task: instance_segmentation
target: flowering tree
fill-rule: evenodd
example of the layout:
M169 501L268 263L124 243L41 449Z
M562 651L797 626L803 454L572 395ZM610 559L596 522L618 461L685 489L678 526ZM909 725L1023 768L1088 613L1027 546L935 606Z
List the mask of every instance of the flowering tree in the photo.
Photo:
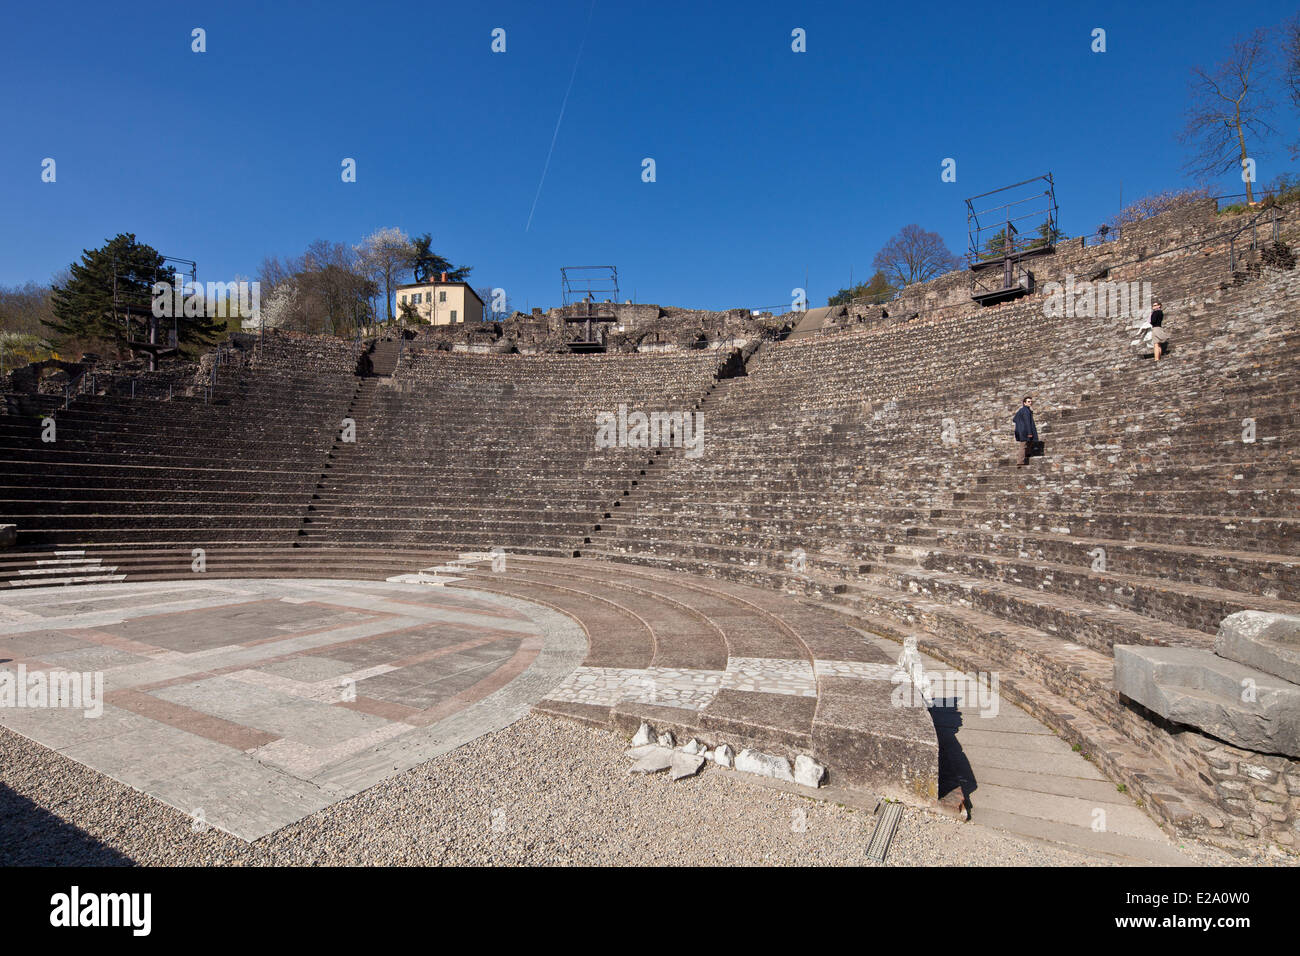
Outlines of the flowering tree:
M411 238L396 227L386 227L377 230L368 236L356 248L358 269L379 288L383 289L386 301L386 313L389 320L394 317L393 304L395 287L409 267L413 250Z

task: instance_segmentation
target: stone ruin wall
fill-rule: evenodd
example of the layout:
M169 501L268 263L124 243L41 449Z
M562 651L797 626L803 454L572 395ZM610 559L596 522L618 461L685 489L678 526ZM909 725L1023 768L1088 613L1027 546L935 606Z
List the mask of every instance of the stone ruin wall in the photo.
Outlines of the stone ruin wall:
M667 351L701 348L741 348L780 325L770 317L754 318L744 308L718 311L690 309L646 303L600 303L616 316L614 322L600 324L605 330L608 351ZM568 351L568 340L575 334L574 324L564 322L566 314L578 313L572 306L528 313L516 312L502 322L486 322L482 324L415 328L413 343L422 347L453 351L482 352L519 352L525 354Z
M1143 743L1149 753L1169 766L1194 791L1199 791L1218 813L1202 811L1210 831L1198 830L1196 834L1228 847L1238 842L1271 843L1300 853L1300 761L1284 756L1262 754L1236 747L1183 726L1171 725L1154 713L1142 712L1134 705L1128 729L1130 738ZM1177 819L1177 808L1162 807L1166 819Z
M1104 266L1113 270L1100 281L1140 281L1151 277L1155 298L1178 299L1192 289L1209 291L1205 273L1219 273L1220 281L1231 281L1226 240L1203 242L1211 237L1227 232L1249 221L1248 214L1218 215L1215 199L1200 200L1124 228L1117 240L1085 246L1080 238L1061 239L1054 254L1026 261L1026 267L1034 274L1036 291L1028 300L1043 296L1047 282L1064 282L1068 274L1083 282ZM927 318L953 319L979 308L970 298L970 271L964 269L906 288L898 298L882 304L855 299L826 323L823 333L848 328L878 327L908 321L919 313ZM1144 261L1195 242L1204 244L1187 252L1200 258L1202 266L1191 269L1184 263L1163 270L1157 262L1149 265ZM1293 241L1300 232L1300 211L1293 205L1281 209L1283 238ZM1261 243L1267 239L1267 229L1260 228ZM1245 242L1238 241L1239 252L1244 252Z

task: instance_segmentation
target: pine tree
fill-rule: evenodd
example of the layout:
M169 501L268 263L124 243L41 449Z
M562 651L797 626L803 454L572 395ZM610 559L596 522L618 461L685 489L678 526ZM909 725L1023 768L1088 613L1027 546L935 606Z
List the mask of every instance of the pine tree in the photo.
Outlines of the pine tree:
M455 267L446 259L431 251L431 233L413 239L410 263L416 283L435 281L443 272L447 273L448 281L465 282L473 267Z
M877 271L868 282L861 283L851 288L842 289L835 295L828 299L827 304L831 306L846 304L855 299L865 298L874 302L883 301L891 297L898 290L891 284L883 271Z
M152 287L155 282L173 283L176 279L167 268L165 258L149 245L138 242L134 234L118 234L99 249L83 250L81 261L70 264L68 282L52 288L53 320L44 322L58 338L111 340L123 345L130 341L142 341L148 334L130 328L131 319L122 309L115 309L114 292L116 278L117 304L129 303L136 309L134 321L139 322L139 310L148 309L152 299ZM174 321L179 344L207 345L224 331L225 321L206 314L206 308L198 315L178 315ZM171 329L160 329L161 337L169 336ZM169 318L159 322L172 327L173 320Z

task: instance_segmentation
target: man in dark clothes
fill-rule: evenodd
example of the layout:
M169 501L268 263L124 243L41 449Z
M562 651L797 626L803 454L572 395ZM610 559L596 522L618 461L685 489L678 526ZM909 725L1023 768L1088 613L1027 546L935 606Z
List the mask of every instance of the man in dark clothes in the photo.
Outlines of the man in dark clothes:
M1019 444L1019 461L1016 467L1024 467L1028 462L1029 442L1037 440L1037 436L1032 409L1033 397L1025 396L1020 407L1013 418L1015 439Z

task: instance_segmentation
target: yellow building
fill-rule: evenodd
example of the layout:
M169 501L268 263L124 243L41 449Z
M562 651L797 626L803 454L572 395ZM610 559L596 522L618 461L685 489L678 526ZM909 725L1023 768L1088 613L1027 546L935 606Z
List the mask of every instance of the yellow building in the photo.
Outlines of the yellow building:
M432 325L441 325L482 322L483 318L484 304L476 292L465 282L447 281L443 279L420 283L398 285L396 292L397 303L396 316L401 316L403 303L409 303L422 320Z

